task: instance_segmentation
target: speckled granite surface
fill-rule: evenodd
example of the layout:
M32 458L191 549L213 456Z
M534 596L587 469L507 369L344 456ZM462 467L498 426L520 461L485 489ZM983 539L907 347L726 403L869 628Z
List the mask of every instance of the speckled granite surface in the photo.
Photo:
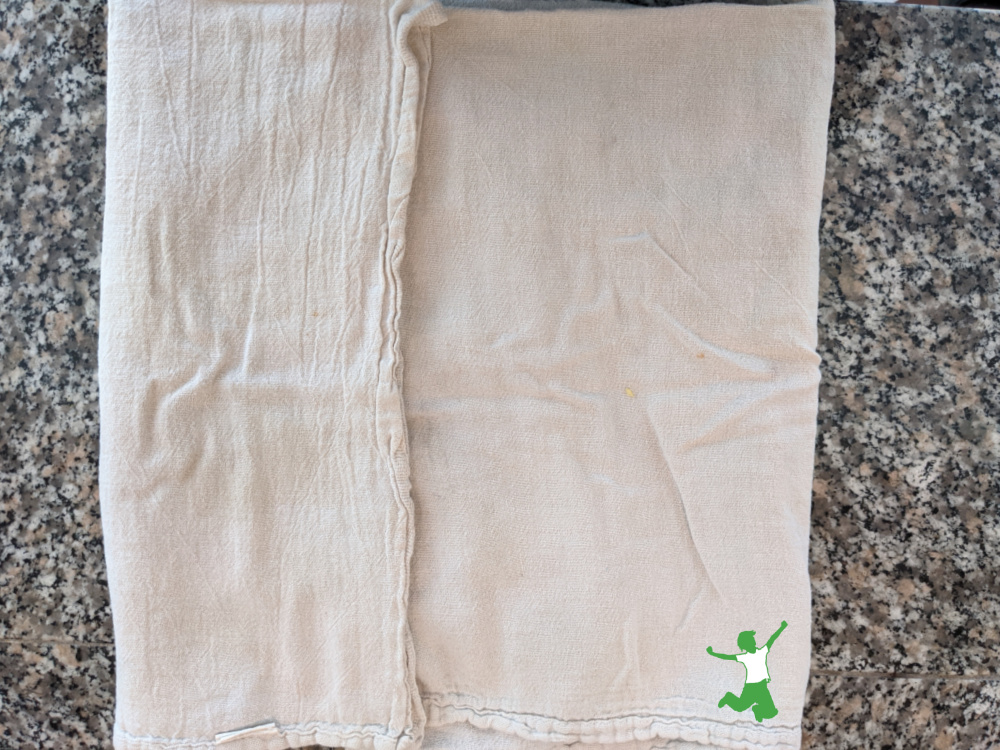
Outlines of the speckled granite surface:
M820 325L823 368L813 516L814 642L816 666L836 670L1000 676L1000 321L1000 32L1000 16L970 10L844 7L841 14L838 73L830 132L825 209L821 230L822 260Z
M811 571L814 589L813 672L804 723L803 748L987 748L1000 746L1000 201L1000 13L838 1L838 57L821 236L820 351L823 363L815 478ZM113 629L106 587L97 489L98 421L96 349L104 148L105 5L97 0L7 0L0 8L0 581L0 748L109 748L114 696Z

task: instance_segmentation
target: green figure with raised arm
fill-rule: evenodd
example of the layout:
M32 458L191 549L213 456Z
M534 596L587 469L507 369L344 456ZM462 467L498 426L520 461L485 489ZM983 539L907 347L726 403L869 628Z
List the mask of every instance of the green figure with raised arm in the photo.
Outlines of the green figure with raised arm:
M758 649L755 640L755 631L744 631L739 634L736 644L743 650L738 654L723 654L715 652L710 645L706 651L711 655L724 660L735 660L741 662L746 670L746 680L740 696L728 691L718 703L719 708L727 705L739 713L752 706L754 715L758 722L776 716L778 712L774 704L767 686L770 679L766 663L766 658L772 645L787 625L787 621L782 621L778 629L773 633L764 646Z

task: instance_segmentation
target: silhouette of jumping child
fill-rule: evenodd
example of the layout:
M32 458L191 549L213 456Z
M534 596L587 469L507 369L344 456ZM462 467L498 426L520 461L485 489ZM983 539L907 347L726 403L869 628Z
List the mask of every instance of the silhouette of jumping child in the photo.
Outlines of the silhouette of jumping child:
M735 660L741 662L746 670L746 679L741 695L737 696L728 691L718 703L719 708L727 705L737 712L741 712L752 706L755 719L759 721L776 716L778 712L774 704L767 685L770 680L766 664L766 658L772 645L787 625L787 621L782 621L779 627L762 647L758 649L755 640L755 631L743 631L738 635L737 644L743 651L735 655L716 653L710 645L706 651L711 655L724 660Z

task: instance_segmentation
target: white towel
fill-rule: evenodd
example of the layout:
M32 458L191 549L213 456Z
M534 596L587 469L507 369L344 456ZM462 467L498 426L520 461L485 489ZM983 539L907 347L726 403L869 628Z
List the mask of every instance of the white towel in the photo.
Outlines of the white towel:
M371 0L110 0L107 179L100 309L101 500L116 649L115 750L288 748L317 744L361 750L654 750L658 748L797 748L810 659L809 510L820 359L816 353L818 231L834 60L833 0L771 6L720 4L651 8L584 1Z

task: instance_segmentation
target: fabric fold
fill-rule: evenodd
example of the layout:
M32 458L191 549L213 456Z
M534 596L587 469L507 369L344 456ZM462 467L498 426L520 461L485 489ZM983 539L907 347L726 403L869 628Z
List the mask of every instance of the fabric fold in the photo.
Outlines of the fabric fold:
M817 354L818 236L834 65L833 2L815 0L787 5L758 6L711 3L659 9L608 3L456 2L430 36L432 55L403 262L402 351L416 531L409 613L429 746L535 749L592 746L616 750L671 747L686 743L728 748L798 748L810 660L809 520L820 359Z
M99 350L102 520L116 643L116 749L298 747L310 744L380 750L419 747L425 718L415 682L414 653L406 616L413 531L398 355L399 258L414 160L423 51L428 27L446 18L438 2L347 0L339 2L112 0L109 10L108 139Z
M816 345L818 231L834 54L833 0L764 7L714 3L661 9L583 0L110 0L108 36L107 159L99 340L101 510L116 649L115 750L278 749L316 745L362 750L678 750L695 747L798 748L810 652L809 509L819 367Z

